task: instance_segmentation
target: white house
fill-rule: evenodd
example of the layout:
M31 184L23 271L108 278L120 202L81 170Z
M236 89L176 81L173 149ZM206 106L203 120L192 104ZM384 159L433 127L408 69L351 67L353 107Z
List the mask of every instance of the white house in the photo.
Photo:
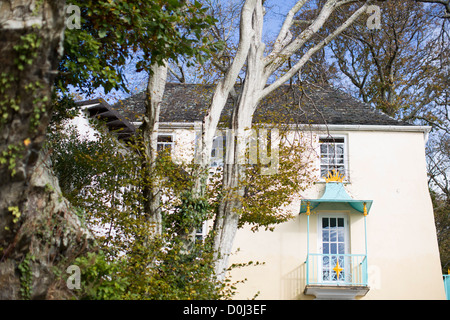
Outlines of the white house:
M299 194L287 209L296 213L292 219L275 227L274 231L253 231L245 227L239 230L235 239L235 251L229 263L255 261L263 264L232 270L230 276L236 281L246 279L243 283L239 283L236 298L291 299L445 299L433 211L427 184L425 156L425 145L430 128L398 121L332 87L309 87L302 90L286 85L277 90L260 105L254 119L269 119L276 114L281 115L277 120L292 124L292 129L305 131L312 152L316 155L313 165L317 170L317 182L303 194ZM170 147L175 160L181 155L193 157L196 134L211 95L211 87L185 84L167 84L161 111L159 144L161 148ZM111 106L99 99L83 102L90 115L105 119L110 130L120 129L118 137L125 140L134 133L144 110L144 94L138 94ZM213 157L213 165L221 165L220 148L220 140L216 140ZM223 112L224 121L231 113L229 105Z

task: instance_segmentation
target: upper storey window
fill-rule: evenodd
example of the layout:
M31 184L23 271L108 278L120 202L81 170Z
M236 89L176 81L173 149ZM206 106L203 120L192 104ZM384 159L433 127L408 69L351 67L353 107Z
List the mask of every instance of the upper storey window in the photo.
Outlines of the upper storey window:
M346 150L345 137L332 137L328 136L319 138L320 150L320 175L322 178L327 176L328 171L336 170L342 175L347 176L346 160L347 158Z
M157 151L159 152L165 150L163 151L168 151L169 153L172 151L174 142L173 141L173 136L170 134L159 134L157 140Z

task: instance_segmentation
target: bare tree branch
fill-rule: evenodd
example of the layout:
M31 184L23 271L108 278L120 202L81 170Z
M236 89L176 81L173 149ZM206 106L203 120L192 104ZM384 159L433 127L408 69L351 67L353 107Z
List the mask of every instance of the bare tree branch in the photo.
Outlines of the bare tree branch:
M342 32L350 25L362 14L365 12L370 2L367 2L357 10L340 26L332 33L326 37L307 51L295 65L282 76L268 86L262 91L260 99L264 98L264 97L294 76L311 57L315 53L325 46ZM315 20L319 22L319 18L323 19L331 14L331 12L319 14L319 17ZM286 55L289 51L289 49L286 49ZM302 32L299 38L304 33ZM323 20L321 24L325 23ZM290 48L291 51L294 48Z
M444 6L445 12L441 18L448 19L450 19L450 0L417 0L417 2L428 3L440 4Z

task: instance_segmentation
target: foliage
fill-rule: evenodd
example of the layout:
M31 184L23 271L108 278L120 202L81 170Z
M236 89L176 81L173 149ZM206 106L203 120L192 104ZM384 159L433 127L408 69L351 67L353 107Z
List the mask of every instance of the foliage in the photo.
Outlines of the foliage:
M17 145L11 144L7 146L6 150L2 151L0 155L0 165L8 165L8 169L9 169L13 177L16 173L16 165L17 163L20 159L21 152L23 151L24 147L23 145Z
M163 190L171 200L164 204L164 234L156 238L151 232L151 227L142 209L142 188L146 178L140 175L139 144L131 145L126 149L109 133L97 134L97 140L82 139L73 127L65 131L56 131L50 134L48 149L52 150L51 158L65 197L81 209L83 219L95 234L104 256L91 255L78 261L86 274L86 292L79 294L79 298L96 299L212 299L229 296L224 286L214 280L212 255L206 244L198 241L186 251L185 230L190 230L193 224L199 225L208 217L209 207L206 200L194 200L181 185L179 180L174 184L181 169L162 155L158 160L158 172L165 176L158 176L156 172L151 178L156 179L164 186ZM171 179L167 175L172 173Z
M175 205L173 214L166 215L165 220L166 229L168 229L179 234L184 233L188 233L192 228L197 229L201 227L203 222L211 218L212 218L210 205L207 198L203 198L193 197L189 191L186 191L181 194L179 204Z
M27 300L29 300L31 296L32 284L32 279L33 281L32 274L31 265L35 258L29 253L24 257L24 258L22 262L18 265L18 269L20 273L20 292L22 299Z
M55 73L63 24L62 10L65 3L37 1L35 11L37 18L31 20L29 10L17 12L12 4L5 11L6 16L5 25L17 18L24 21L45 21L42 27L31 26L27 23L13 30L4 40L7 49L3 60L12 62L5 65L8 72L0 75L0 94L5 98L0 102L1 120L0 125L6 140L0 154L1 169L9 169L14 178L7 177L3 202L13 215L13 219L17 218L23 206L27 206L28 195L35 195L33 182L30 178L40 151L49 119L53 110L65 111L67 105L74 106L66 94L70 86L74 86L84 93L92 93L94 89L101 87L107 92L115 88L125 88L125 79L121 70L127 58L132 56L139 50L143 52L143 59L138 67L146 71L149 64L182 54L201 59L208 51L208 39L201 37L201 31L212 21L198 1L79 1L75 0L71 3L82 8L82 29L66 29L64 47L64 56L60 64L54 87L64 97L50 94ZM68 159L71 154L62 148L54 150L54 163L58 168L65 194L80 208L79 212L85 211L86 221L104 227L99 220L107 212L106 225L110 219L110 232L103 233L99 238L106 251L106 259L112 258L116 252L126 252L141 227L145 229L146 225L140 223L143 218L139 216L139 203L134 197L135 193L128 190L135 166L131 166L132 162L123 161L126 155L119 152L113 154L114 166L108 166L110 159L92 165L90 155L96 155L95 146L86 145L84 150L77 153L84 167L75 169ZM112 234L119 225L119 237L126 236L120 247L110 245L112 241L121 242ZM97 286L98 290L94 297L109 297L110 293ZM47 192L36 203L47 203ZM100 261L93 264L102 270L107 271ZM29 280L26 262L21 267ZM123 162L131 165L126 170L118 164ZM25 246L33 235L24 236ZM53 187L49 185L37 191L45 191ZM49 200L48 211L55 209ZM66 147L74 149L66 138ZM118 223L122 217L126 223L122 226ZM59 241L61 236L54 236L52 240ZM42 210L38 210L38 218L43 215ZM68 252L60 254L57 250L58 259ZM21 250L18 259L27 251ZM51 97L57 102L50 105ZM59 118L71 114L58 114ZM108 144L102 140L104 148ZM109 150L119 150L114 146ZM10 183L15 188L7 188ZM29 291L24 294L30 298ZM63 103L57 104L62 97ZM54 261L49 262L50 267Z
M124 261L121 259L114 261L108 261L103 252L98 253L90 252L86 256L78 257L73 264L79 267L81 275L80 280L81 281L79 290L73 290L78 299L89 300L116 300L121 299L128 285L128 279L122 273Z
M448 34L443 30L448 23L434 18L436 8L411 0L381 2L376 4L381 8L380 29L370 30L367 26L367 16L363 15L331 43L324 56L328 59L318 59L310 62L309 68L303 70L304 80L324 79L332 83L393 117L409 121L421 118L431 120L438 111L435 107L435 102L445 97L447 88L446 81L448 75L445 71L448 60L448 48ZM341 23L347 10L351 10L352 6L348 6L339 11L327 24L323 31L317 35L316 42L327 35L328 31ZM443 29L439 32L440 22ZM306 15L301 19L309 19ZM310 14L315 14L313 9Z
M86 221L96 230L100 244L105 247L113 243L115 233L121 234L125 239L129 239L128 234L133 232L134 225L140 218L136 214L139 210L138 193L132 191L132 187L139 187L142 181L136 171L139 163L135 154L128 152L117 140L107 133L103 134L97 133L94 141L81 137L74 127L70 127L65 130L50 132L48 140L53 166L64 196L75 206L80 208L84 213ZM127 249L128 242L124 240L117 249L114 245L109 249L105 248L105 254L114 256L118 251ZM122 221L122 224L117 224L116 221ZM110 228L104 228L107 224Z
M137 1L133 0L121 1L109 1L75 0L70 3L81 7L81 29L66 29L65 34L64 55L59 68L60 73L56 81L59 90L65 93L69 85L73 86L83 93L92 93L95 88L102 87L106 93L115 88L127 91L125 75L123 69L129 59L137 56L141 58L136 63L136 71L149 70L152 63L160 63L164 60L174 58L180 55L187 57L194 57L202 62L219 43L213 44L209 42L208 38L202 37L202 32L213 23L212 17L206 14L207 9L199 1L171 1L155 0Z
M87 258L95 268L101 268L104 263L119 264L116 274L121 283L128 283L121 298L126 299L205 299L231 298L234 288L228 281L219 282L215 279L212 246L209 238L204 241L193 241L193 233L206 220L212 219L218 208L223 190L218 178L203 199L191 194L194 168L192 164L176 164L167 153L161 152L157 160L156 170L148 177L142 176L140 143L129 144L126 148L109 132L98 133L95 140L83 139L72 126L64 130L56 130L49 134L49 148L54 169L59 179L64 196L79 208L85 222L95 233L105 259L98 261L91 257ZM305 188L308 182L300 172L308 172L308 158L302 153L304 142L301 136L289 137L285 131L280 131L283 142L279 151L279 171L273 175L260 175L262 164L249 165L244 183L246 191L240 225L253 224L253 230L263 227L270 229L273 225L290 219L293 215L284 213L280 209L292 200L292 196ZM143 210L142 188L149 178L157 182L162 194L163 234L158 237L151 233L152 228ZM102 285L112 290L108 282L102 282L97 293L93 292L86 294L92 298L108 295ZM123 286L115 288L121 292ZM100 123L97 130L103 130Z
M21 39L24 42L16 45L12 48L18 53L18 57L13 60L15 64L20 71L23 71L27 65L32 65L33 61L37 56L37 50L41 44L41 40L36 33L29 33L22 36Z
M433 204L436 228L442 267L445 274L450 265L450 244L449 240L450 220L450 179L449 175L450 161L450 140L447 134L441 134L439 139L431 137L428 142L426 151L427 159L428 183Z
M185 243L175 234L166 234L159 238L154 238L146 248L142 247L130 256L128 272L133 276L134 281L128 289L128 293L123 298L128 299L161 299L165 300L172 299L193 299L197 300L208 299L227 299L233 295L232 289L224 283L216 282L213 265L213 256L207 243L197 242L188 252L185 247Z
M131 63L134 67L133 71L150 73L152 63L160 63L164 60L175 59L181 56L188 61L196 60L202 63L214 51L221 47L222 43L203 36L203 32L213 24L214 20L207 12L207 8L197 1L175 1L155 0L138 1L134 0L120 1L111 1L75 0L70 3L79 7L81 12L81 29L66 28L64 39L64 54L59 64L58 73L55 82L56 93L53 97L52 116L55 120L73 118L77 109L74 103L74 90L78 97L92 95L99 87L106 95L114 89L129 93L129 75L125 72Z
M255 134L250 140L256 148L256 161L245 164L245 174L241 179L239 188L244 188L244 192L241 197L242 207L239 213L239 227L246 225L252 225L252 230L256 231L262 227L268 230L273 230L276 225L291 219L296 213L290 212L286 208L300 192L306 189L314 180L314 170L311 164L311 153L307 150L308 145L307 138L300 132L294 132L280 125L255 123L254 130ZM222 170L217 170L213 179L207 196L210 200L213 207L216 211L227 191L223 187ZM275 141L271 141L271 134L267 138L268 144L260 144L260 140L265 138L262 133L268 133L277 132L278 136ZM264 128L266 131L259 130Z
M240 225L247 223L252 224L254 231L261 227L272 230L275 225L290 220L297 212L289 212L286 207L294 201L294 197L298 196L302 190L303 192L314 180L313 168L310 165L310 161L304 137L300 133L296 133L296 136L289 136L287 132L281 132L279 149L278 154L278 169L275 173L268 175L261 174L261 170L267 166L260 163L247 168L246 176L243 182L245 188L245 192L243 204L243 211L240 218Z

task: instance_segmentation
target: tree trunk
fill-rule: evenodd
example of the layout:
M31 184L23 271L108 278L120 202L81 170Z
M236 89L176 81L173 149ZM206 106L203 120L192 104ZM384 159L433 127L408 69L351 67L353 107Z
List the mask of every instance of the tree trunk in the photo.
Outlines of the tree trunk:
M242 207L242 201L244 194L244 190L240 183L244 176L244 168L247 136L250 132L253 115L260 100L287 81L300 70L313 54L322 48L347 27L360 15L365 11L367 3L361 7L345 22L323 40L309 49L296 64L271 84L266 86L268 80L286 60L301 48L323 25L334 10L344 3L333 0L328 0L315 19L299 36L292 40L289 29L293 22L295 15L307 1L298 1L288 14L275 43L271 54L264 56L265 45L262 41L262 33L264 10L262 2L258 0L251 8L251 14L241 15L241 27L246 26L245 32L249 34L249 38L242 38L240 42L248 41L247 66L243 88L240 94L237 105L233 111L231 126L232 131L236 136L227 145L226 163L224 169L223 187L225 195L218 209L214 226L214 244L216 263L215 271L219 279L223 279L227 267L239 221L239 212ZM214 134L215 131L208 134Z
M247 70L243 88L239 96L237 104L233 110L231 125L232 138L227 143L227 151L224 169L223 186L225 195L219 207L214 226L214 246L216 257L216 266L215 271L219 279L223 279L228 263L228 259L231 252L235 235L237 231L239 219L239 212L242 207L242 201L244 194L244 189L240 182L244 175L245 164L247 160L245 156L246 154L248 138L251 132L252 118L259 101L259 97L266 82L263 72L264 70L263 57L265 46L262 41L263 11L263 7L261 3L255 7L250 20L251 24L252 35L247 57Z
M0 299L36 298L61 298L67 294L67 287L58 285L58 280L54 272L57 266L60 270L74 258L92 244L92 239L82 226L68 203L61 195L58 183L51 171L41 151L51 113L51 96L53 81L62 52L65 1L2 1L0 8L0 123L0 282Z
M157 141L159 125L160 104L162 100L164 93L167 75L167 62L163 65L153 65L149 77L147 88L145 106L146 104L146 112L144 118L142 131L143 137L144 158L143 169L145 182L143 191L144 201L144 210L150 224L153 227L152 234L159 235L162 233L162 217L160 207L160 191L155 173L155 169L157 157Z
M208 178L212 145L213 141L222 111L226 103L231 90L233 90L238 76L246 61L253 34L251 27L252 18L255 8L260 1L258 0L247 0L243 5L241 12L240 27L240 39L236 54L234 59L224 76L217 85L202 125L202 134L199 147L199 158L193 192L194 196L201 197L204 195ZM216 263L215 269L219 279L223 279L226 266L237 226L238 218L237 211L222 206L234 206L230 203L222 203L216 216L214 223L214 233L213 244ZM234 184L233 180L230 175L230 180L223 185ZM224 215L225 212L234 212L237 214L230 216ZM238 168L230 168L226 170L240 169Z

